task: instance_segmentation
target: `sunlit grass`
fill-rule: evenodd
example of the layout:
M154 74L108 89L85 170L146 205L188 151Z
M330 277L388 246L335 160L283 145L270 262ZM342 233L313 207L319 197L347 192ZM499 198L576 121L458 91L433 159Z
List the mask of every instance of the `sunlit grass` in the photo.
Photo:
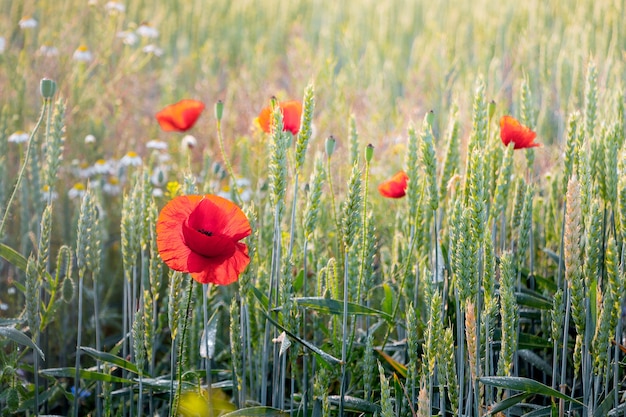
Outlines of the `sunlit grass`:
M626 231L624 168L624 34L621 2L607 1L456 2L394 1L212 1L42 1L0 2L0 306L0 408L4 414L113 415L214 415L248 407L265 416L281 410L292 415L483 415L494 405L513 416L555 403L561 410L602 415L623 406L622 340L623 244ZM246 240L252 262L236 284L226 287L199 284L162 264L155 241L157 211L178 194L217 194L240 203L254 230ZM313 116L299 135L262 132L255 119L273 96L280 102L300 99ZM187 132L162 132L154 115L165 106L185 98L201 100L207 108ZM499 120L509 114L537 133L538 148L508 150L501 144ZM404 199L385 200L375 188L401 169L410 177ZM42 105L40 79L55 80L57 93ZM281 114L271 116L279 126Z

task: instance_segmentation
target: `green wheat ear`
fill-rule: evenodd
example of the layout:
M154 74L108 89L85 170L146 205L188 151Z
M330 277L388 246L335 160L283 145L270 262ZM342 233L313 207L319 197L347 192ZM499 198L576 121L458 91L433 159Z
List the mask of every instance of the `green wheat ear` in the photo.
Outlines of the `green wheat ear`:
M388 379L386 378L384 373L384 369L378 361L378 367L380 380L381 394L381 410L380 417L394 417L395 415L393 408L390 388Z
M301 119L301 126L297 137L296 144L295 160L296 162L296 171L300 172L304 163L307 147L312 135L312 122L315 105L315 99L314 97L315 91L313 83L311 83L305 88L303 103L303 111Z

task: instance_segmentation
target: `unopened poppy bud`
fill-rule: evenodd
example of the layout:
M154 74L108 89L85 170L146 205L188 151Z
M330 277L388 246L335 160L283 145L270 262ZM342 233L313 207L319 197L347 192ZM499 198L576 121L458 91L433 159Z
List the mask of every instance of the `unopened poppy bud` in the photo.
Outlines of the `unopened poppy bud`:
M215 105L215 116L217 120L217 121L221 121L223 114L224 103L220 100L218 100Z
M333 136L329 136L326 141L325 144L325 150L328 157L330 158L333 153L335 148L336 142L335 138Z
M374 151L374 147L372 144L368 144L366 147L365 154L366 161L369 163L371 160L373 156Z
M434 112L435 111L431 110L427 113L426 118L426 122L427 120L428 125L432 126L434 118Z
M491 120L495 112L496 104L497 103L493 100L491 100L488 105L488 112L489 120Z
M69 277L67 277L63 280L62 287L62 298L64 302L69 304L72 300L74 296L74 293L75 289L73 280Z
M44 78L40 80L40 92L43 98L47 100L53 98L55 94L57 89L57 85L55 81L50 79Z

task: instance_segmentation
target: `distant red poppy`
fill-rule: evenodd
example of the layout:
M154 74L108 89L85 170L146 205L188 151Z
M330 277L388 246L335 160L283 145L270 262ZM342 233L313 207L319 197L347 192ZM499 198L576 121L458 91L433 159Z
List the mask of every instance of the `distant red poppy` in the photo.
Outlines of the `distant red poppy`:
M302 112L302 103L294 100L295 101L290 101L282 102L278 104L283 114L283 131L290 131L294 136L299 132ZM260 113L257 120L262 130L267 133L270 133L271 121L271 117L272 115L270 107L265 107Z
M383 196L389 198L400 198L405 196L408 180L408 175L403 171L398 171L392 178L381 183L378 187L379 193Z
M176 131L183 132L192 128L205 107L204 103L200 101L189 99L184 99L174 104L167 106L156 114L156 118L162 130L167 131Z
M186 195L173 198L161 211L156 225L157 237L157 247L163 261L171 268L177 271L190 273L195 280L201 283L211 283L219 285L227 285L237 281L238 277L245 269L249 263L248 250L247 246L239 241L252 233L248 219L240 208L229 200L213 195Z
M501 119L500 124L501 129L500 136L502 141L505 146L508 146L510 142L514 142L514 149L519 149L542 146L540 143L535 143L536 133L527 127L523 125L513 117L504 115Z

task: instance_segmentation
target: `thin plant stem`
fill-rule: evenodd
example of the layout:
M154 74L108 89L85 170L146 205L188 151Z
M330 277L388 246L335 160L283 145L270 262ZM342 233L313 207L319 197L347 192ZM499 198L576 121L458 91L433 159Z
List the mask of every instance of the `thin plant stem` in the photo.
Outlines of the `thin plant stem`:
M226 167L228 173L231 179L235 197L237 204L241 205L241 198L232 166L229 159L226 155L223 138L221 125L221 121L219 118L217 121L217 131L218 141L223 160Z
M20 169L16 182L15 186L7 203L0 225L0 237L3 235L4 229L8 216L9 211L16 194L19 188L27 167L30 156L33 141L36 133L38 130L43 120L46 113L49 101L45 99L40 116L29 137L23 163Z
M80 382L80 348L82 341L82 322L83 300L83 285L85 270L79 271L78 296L78 307L77 334L75 368L74 391L74 401L73 405L74 409L74 417L78 417L79 413Z
M182 392L183 378L183 356L185 348L185 340L189 319L191 312L191 303L194 287L194 281L189 274L187 274L189 282L187 292L188 290L185 311L185 315L183 321L182 333L178 351L178 372L177 379L178 377L177 391L174 400L173 414L170 416L178 416L178 409L180 402L180 397Z
M348 254L346 250L344 262L345 268L344 266L343 305L342 330L343 333L342 338L341 367L340 399L339 408L339 415L343 417L344 404L345 400L346 378L347 347L348 331L348 292L349 288L348 271L347 264L348 266Z

